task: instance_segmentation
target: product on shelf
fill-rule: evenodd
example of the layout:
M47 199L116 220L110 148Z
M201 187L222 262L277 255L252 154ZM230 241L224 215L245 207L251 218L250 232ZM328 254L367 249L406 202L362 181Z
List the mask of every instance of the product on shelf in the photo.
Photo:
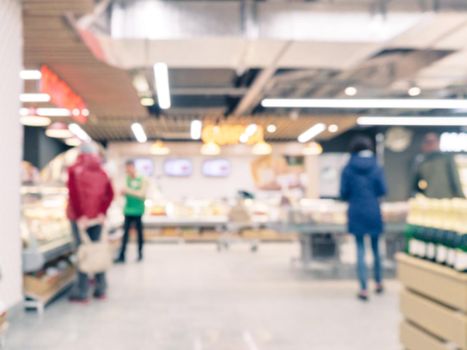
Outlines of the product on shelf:
M23 280L24 290L26 295L42 296L47 295L61 288L62 285L72 278L74 278L75 273L75 269L72 263L68 259L64 258L51 265L48 266L44 269L33 273L25 274Z
M71 240L71 236L70 225L66 217L66 194L61 187L36 187L24 186L22 189L22 226L21 224L23 242L25 247L32 245L35 241L41 247L54 242L67 241Z
M310 223L344 225L347 223L347 213L348 207L347 203L341 201L326 199L301 199L299 206L294 206L292 210L289 213L288 221L296 223ZM406 202L387 202L381 204L381 209L384 220L387 223L402 223L406 221L406 219L408 208Z
M409 201L409 212L405 234L406 238L406 252L413 256L428 260L451 267L458 271L467 272L467 200L458 198L450 199L435 199L418 196Z

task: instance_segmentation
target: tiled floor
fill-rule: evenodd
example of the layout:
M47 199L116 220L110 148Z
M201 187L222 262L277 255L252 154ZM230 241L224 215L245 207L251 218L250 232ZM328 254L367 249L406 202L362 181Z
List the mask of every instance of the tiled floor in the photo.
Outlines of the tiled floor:
M99 350L283 350L400 350L397 332L399 317L397 303L398 283L388 282L386 295L374 298L366 304L357 301L354 297L356 283L352 281L315 280L312 276L291 267L289 259L299 251L295 244L264 244L257 254L250 253L246 246L238 245L228 252L218 253L212 244L198 245L155 245L147 246L145 263L139 264L131 261L124 266L117 266L109 274L110 289L108 301L94 301L88 305L73 305L62 299L49 306L42 319L33 313L20 314L13 319L7 342L7 350L72 350L76 349Z

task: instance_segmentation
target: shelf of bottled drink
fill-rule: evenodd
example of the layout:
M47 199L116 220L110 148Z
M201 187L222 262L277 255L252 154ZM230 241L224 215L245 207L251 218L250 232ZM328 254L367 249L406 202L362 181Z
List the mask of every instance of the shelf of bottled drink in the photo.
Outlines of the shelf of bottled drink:
M467 273L467 200L458 198L450 199L435 199L419 196L410 200L409 205L409 210L405 232L406 246L406 253L412 256L445 266L449 267L459 272Z

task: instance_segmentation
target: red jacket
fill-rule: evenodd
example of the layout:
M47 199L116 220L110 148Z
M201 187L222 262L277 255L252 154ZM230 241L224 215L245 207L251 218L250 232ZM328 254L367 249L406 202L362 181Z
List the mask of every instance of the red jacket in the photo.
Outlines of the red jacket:
M89 154L81 154L78 158L75 164L68 169L68 182L69 200L67 214L70 220L75 221L83 217L87 217L89 219L93 219L97 217L101 214L105 215L113 199L114 194L110 180L107 175L103 170L97 156Z

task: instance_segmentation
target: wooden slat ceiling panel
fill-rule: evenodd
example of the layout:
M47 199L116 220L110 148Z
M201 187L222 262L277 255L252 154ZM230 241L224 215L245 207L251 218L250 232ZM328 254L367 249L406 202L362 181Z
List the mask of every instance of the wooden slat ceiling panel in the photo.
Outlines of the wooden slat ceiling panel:
M131 129L131 124L136 121L141 122L149 138L153 140L158 138L167 139L172 139L174 135L183 135L183 137L189 137L191 119L187 118L164 118L160 119L150 118L143 119L131 118L100 118L94 123L90 123L85 126L87 132L96 140L128 140L134 138ZM267 125L274 124L277 126L277 130L274 134L265 133L266 139L270 141L280 141L295 140L298 135L318 122L323 122L328 125L335 124L339 126L339 133L342 133L355 125L356 116L330 116L326 117L325 116L300 116L298 119L294 120L278 116L262 116L238 118L232 118L226 121L226 123L247 125L254 122L266 129ZM337 135L326 132L320 135L319 139L326 139ZM214 123L214 119L208 120L205 119L205 124Z
M48 16L53 15L59 16L66 11L70 11L80 13L87 13L92 11L94 6L94 0L22 0L23 11L27 14L31 13L37 16L43 14Z
M137 120L143 124L150 139L189 137L189 130L194 110L187 111L171 109L168 116L158 119L149 117L147 110L140 105L138 96L132 85L130 76L128 72L107 65L95 59L65 19L64 14L70 12L77 16L91 12L93 8L94 0L23 0L24 34L24 67L29 68L38 67L42 64L46 64L84 98L92 114L90 122L84 127L94 139L102 141L109 140L117 141L134 139L130 127L131 123ZM277 133L265 135L269 141L293 140L302 132L314 124L323 120L323 116L301 116L297 119L291 119L280 116L269 116L259 115L252 118L229 118L227 122L248 124L254 122L266 127L270 123L276 124L278 128ZM341 132L354 125L355 117L326 117L326 123L339 125ZM204 109L205 122L216 122L221 114L220 110L210 117L208 110ZM27 86L27 91L34 91L34 87ZM327 138L331 134L323 133L322 137Z
M99 61L93 56L65 19L65 13L72 13L77 16L92 12L94 5L94 0L23 0L24 38L24 67L38 67L45 63L71 86L73 90L83 97L93 115L98 118L104 116L112 118L123 117L136 117L143 118L148 116L146 109L140 105L136 92L133 87L128 72L109 66Z

